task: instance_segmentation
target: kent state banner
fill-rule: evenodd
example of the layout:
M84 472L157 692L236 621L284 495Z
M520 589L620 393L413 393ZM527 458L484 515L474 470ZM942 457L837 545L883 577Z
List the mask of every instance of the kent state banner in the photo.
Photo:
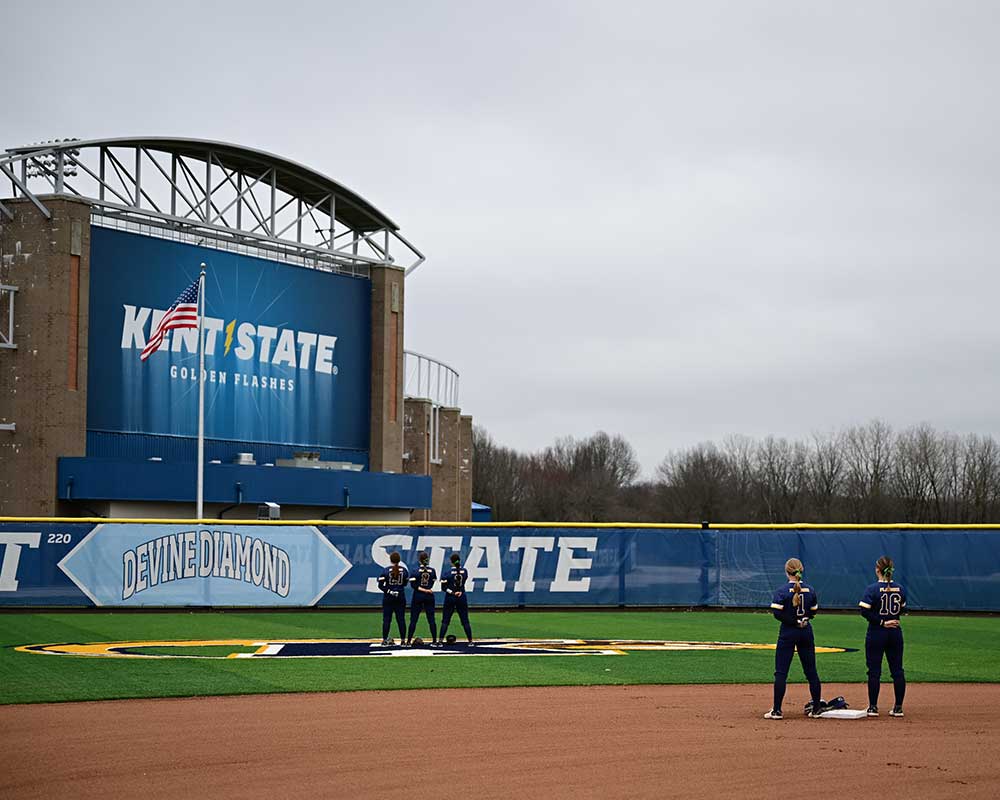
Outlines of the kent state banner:
M163 315L184 287L197 278L201 261L207 263L205 323L206 434L207 438L340 447L365 451L368 446L370 351L370 286L366 280L97 227L92 228L88 369L88 426L90 430L185 436L194 436L197 429L197 331L170 330L162 346L144 362L138 357Z

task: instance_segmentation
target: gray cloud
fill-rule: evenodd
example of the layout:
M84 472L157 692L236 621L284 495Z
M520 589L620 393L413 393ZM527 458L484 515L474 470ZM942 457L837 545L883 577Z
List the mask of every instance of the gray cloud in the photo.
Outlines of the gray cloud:
M502 441L525 449L540 448L560 435L620 431L636 445L647 474L669 450L730 433L798 436L880 416L899 427L923 420L948 429L998 434L995 304L1000 288L996 210L1000 204L997 92L999 13L994 3L522 3L399 3L373 8L334 3L306 3L287 8L245 3L179 3L149 11L122 2L86 7L16 3L8 6L14 93L0 127L5 146L54 137L163 134L225 139L281 153L332 175L382 207L430 257L408 283L407 345L454 364L462 372L462 406Z

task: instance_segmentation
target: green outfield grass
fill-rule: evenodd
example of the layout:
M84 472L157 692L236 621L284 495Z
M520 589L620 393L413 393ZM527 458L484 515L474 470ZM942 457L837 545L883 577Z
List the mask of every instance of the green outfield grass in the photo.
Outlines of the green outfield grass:
M375 609L371 613L306 611L284 613L222 612L170 613L11 613L0 615L0 704L122 698L418 688L562 685L707 683L771 683L774 651L631 652L624 656L356 659L173 659L141 660L47 655L19 652L13 647L30 644L207 639L290 639L371 637L380 634L381 614ZM476 637L631 639L653 639L774 643L778 625L768 613L619 611L472 611ZM1000 617L909 616L904 619L907 676L910 681L1000 682ZM818 645L863 649L865 622L857 615L825 615L814 622ZM828 682L864 682L864 652L818 654L820 677ZM797 683L804 679L796 660L790 678ZM426 622L422 622L416 634L427 636ZM221 648L203 653L219 656L228 650Z

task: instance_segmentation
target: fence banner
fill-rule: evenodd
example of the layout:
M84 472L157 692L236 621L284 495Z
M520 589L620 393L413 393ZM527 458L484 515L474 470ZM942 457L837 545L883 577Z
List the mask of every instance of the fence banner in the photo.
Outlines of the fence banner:
M910 609L1000 611L1000 529L866 529L860 530L686 529L651 527L466 526L281 524L92 522L0 522L0 606L184 607L367 606L380 602L375 579L397 550L407 565L416 565L418 551L428 551L431 564L440 574L450 554L458 551L470 578L470 601L487 606L686 606L767 607L774 587L783 581L783 562L792 555L802 560L824 608L855 608L865 586L874 579L873 563L883 553L895 558L898 579L908 587Z
M881 555L889 555L897 565L896 578L907 588L909 608L947 610L1000 610L1000 530L945 529L941 530L882 529L842 530L722 530L707 531L717 539L718 592L710 604L737 607L758 605L782 579L785 560L793 555L803 561L807 581L815 587L823 608L855 608L866 585L875 581L874 564Z

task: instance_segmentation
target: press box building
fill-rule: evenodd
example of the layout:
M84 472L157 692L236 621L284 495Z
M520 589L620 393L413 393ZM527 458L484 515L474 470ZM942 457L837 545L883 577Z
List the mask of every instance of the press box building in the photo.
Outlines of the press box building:
M391 219L356 193L307 166L247 147L192 139L143 138L56 142L9 149L0 155L0 187L10 186L8 198L0 190L0 516L193 517L195 508L198 374L197 331L173 330L145 361L140 356L164 313L206 264L205 319L205 517L253 518L262 504L275 503L283 519L469 520L471 505L471 419L458 408L458 374L444 363L403 347L406 278L424 259Z

